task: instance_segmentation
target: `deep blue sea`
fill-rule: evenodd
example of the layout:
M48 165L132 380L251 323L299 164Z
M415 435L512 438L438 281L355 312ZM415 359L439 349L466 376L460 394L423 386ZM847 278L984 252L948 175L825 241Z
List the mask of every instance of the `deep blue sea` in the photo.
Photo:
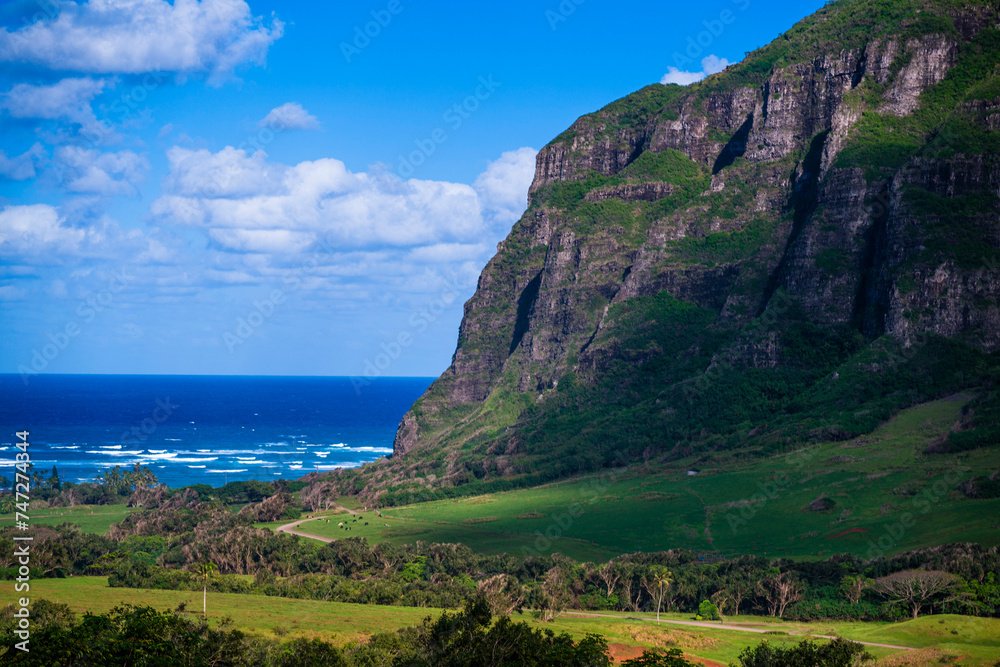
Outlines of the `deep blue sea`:
M62 481L90 481L113 466L146 465L170 488L203 482L217 487L229 481L295 479L310 471L356 466L391 453L394 434L402 416L434 378L378 378L357 389L347 377L36 375L26 387L19 375L0 374L0 463L3 475L13 478L15 432L28 430L32 462L47 471L56 465Z

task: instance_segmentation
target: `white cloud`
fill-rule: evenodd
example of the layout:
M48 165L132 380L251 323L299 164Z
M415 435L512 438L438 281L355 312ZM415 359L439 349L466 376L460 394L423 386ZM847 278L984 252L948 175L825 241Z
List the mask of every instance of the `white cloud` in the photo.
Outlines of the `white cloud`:
M106 81L88 77L64 79L53 85L42 85L18 84L5 94L0 95L0 110L5 110L11 117L68 121L85 127L95 125L97 121L91 107L91 102L107 85Z
M292 129L311 130L321 129L318 119L309 113L299 104L295 102L289 102L271 110L258 124L259 127L267 127L278 130Z
M688 85L704 79L706 76L723 71L730 64L727 59L718 57L713 54L701 59L702 70L698 72L691 72L679 70L677 67L668 67L668 71L661 79L660 84L666 84L674 83L681 85Z
M345 249L375 246L406 246L476 240L491 226L484 218L477 191L466 184L411 179L404 182L391 173L351 173L340 160L322 159L289 166L269 162L261 150L248 156L245 151L228 147L217 153L174 147L168 151L170 173L164 182L164 195L151 205L155 218L205 228L212 240L224 248L236 251L297 252L320 238Z
M64 146L57 149L55 156L55 168L65 189L70 192L96 194L108 196L129 196L138 194L138 185L143 182L150 168L150 164L146 158L131 151L109 152L102 153L92 149L84 149L73 146Z
M61 264L71 260L85 258L117 258L140 263L161 263L176 260L176 256L160 241L136 229L122 229L114 220L102 214L89 218L85 202L77 202L77 208L71 205L58 208L45 204L17 205L0 208L0 254L6 263L15 258L23 258L33 264Z
M43 20L13 31L0 27L0 61L33 63L55 70L95 73L141 73L162 71L186 74L207 73L209 82L218 85L231 77L235 68L244 63L263 63L270 45L283 34L283 22L273 18L269 25L252 15L249 6L242 0L177 0L172 4L166 0L91 0L80 4L68 2L59 3L61 12L53 19Z
M498 160L489 163L485 172L478 176L473 186L479 196L482 207L492 212L495 219L498 223L510 224L517 220L526 208L527 192L534 175L536 150L529 147L523 147L515 151L504 152Z
M36 174L36 166L40 160L44 158L46 153L41 144L35 143L29 150L19 156L8 157L4 151L0 148L0 178L18 181L34 178Z
M72 252L86 240L87 232L64 224L65 220L54 206L43 204L10 206L0 210L0 252L7 256L13 254L19 255L40 253L46 250Z

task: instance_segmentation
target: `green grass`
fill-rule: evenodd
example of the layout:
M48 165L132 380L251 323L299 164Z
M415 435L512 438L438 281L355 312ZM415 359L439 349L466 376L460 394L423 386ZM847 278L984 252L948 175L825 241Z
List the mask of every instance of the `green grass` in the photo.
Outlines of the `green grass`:
M79 526L83 533L103 534L107 532L110 526L123 520L125 516L141 509L128 507L121 505L81 505L72 507L57 507L29 511L30 523L53 525L64 523L71 523ZM14 516L2 516L0 520L0 527L14 525Z
M873 547L887 554L960 540L1000 545L1000 499L970 500L956 490L957 476L986 475L1000 467L1000 452L996 448L975 450L957 455L924 455L927 444L947 434L973 395L961 394L908 409L870 434L847 442L823 443L786 455L715 467L697 464L699 475L686 475L690 459L675 465L589 476L534 488L386 509L384 520L367 513L368 527L353 525L350 534L320 520L302 525L300 531L328 537L365 537L371 542L461 542L483 553L518 552L533 548L543 553L560 552L579 560L601 560L623 553L681 548L732 555L744 553L801 558L823 557L842 552L871 557ZM808 505L823 494L835 502L828 512L810 512ZM914 522L901 533L893 527L909 513Z
M426 616L437 617L440 609L375 606L230 594L211 593L208 597L209 619L215 622L229 615L237 629L272 636L275 626L289 630L287 638L314 637L340 643L362 640L374 633L420 624ZM992 665L1000 645L1000 620L947 615L926 617L898 624L849 622L793 623L767 617L743 616L727 618L727 623L785 632L789 635L766 635L768 642L791 645L810 635L841 635L855 640L925 648L927 656L964 655L961 665ZM604 635L617 652L623 647L680 647L688 654L729 664L747 646L760 642L763 635L727 629L726 624L704 627L649 623L655 615L644 613L607 612L605 616L597 617L568 612L549 624L540 624L527 614L514 618L557 631L566 631L578 639L591 631ZM77 577L68 579L45 579L32 581L32 596L66 604L76 612L105 612L122 603L151 606L159 610L174 610L182 601L193 616L201 612L202 597L199 591L175 591L108 588L104 577ZM903 651L870 646L869 651L878 657L907 654ZM691 621L690 614L663 613L663 620Z

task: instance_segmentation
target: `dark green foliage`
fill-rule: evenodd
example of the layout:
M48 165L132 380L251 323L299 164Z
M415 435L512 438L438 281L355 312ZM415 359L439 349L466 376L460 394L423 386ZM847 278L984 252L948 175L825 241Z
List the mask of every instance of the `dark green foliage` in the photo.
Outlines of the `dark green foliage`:
M783 647L770 644L766 640L755 646L746 648L738 658L738 667L854 667L860 662L874 661L874 657L866 651L863 645L843 638L838 638L827 644L817 645L810 641L804 641L794 647Z
M410 667L463 667L467 665L478 665L496 667L575 667L601 667L611 665L606 642L600 635L589 634L576 644L567 633L556 634L549 630L535 630L525 622L514 622L508 617L501 617L494 622L485 599L476 599L467 602L463 611L453 614L446 612L433 623L428 619L416 635L417 654L392 664Z
M711 620L719 620L720 618L719 611L716 605L709 600L704 600L699 604L698 611L698 615L704 619Z
M662 652L644 650L640 657L627 660L620 663L621 667L696 667L699 663L692 662L685 659L681 650L676 648L667 649Z
M949 197L943 196L912 185L906 189L905 199L914 214L920 217L924 235L924 251L916 260L926 264L937 264L951 258L958 266L968 269L979 269L998 265L1000 261L1000 251L993 246L991 225L998 212L998 199L993 192L985 192Z

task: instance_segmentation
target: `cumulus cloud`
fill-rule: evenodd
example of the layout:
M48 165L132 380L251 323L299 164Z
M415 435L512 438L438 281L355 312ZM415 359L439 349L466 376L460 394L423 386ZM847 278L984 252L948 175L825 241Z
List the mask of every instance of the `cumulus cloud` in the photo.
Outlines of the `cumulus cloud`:
M85 149L73 146L65 146L57 149L55 155L55 169L64 188L70 192L85 194L97 194L107 196L129 196L138 194L138 185L143 182L150 168L150 164L146 158L128 150L117 152L102 152L92 149Z
M390 173L351 173L339 159L322 159L289 166L269 162L262 150L248 156L245 151L228 147L216 153L174 147L167 152L171 171L164 182L164 195L152 204L153 215L162 220L205 228L210 238L226 250L264 252L297 252L319 239L342 248L360 248L372 246L409 246L476 241L492 224L485 216L476 188L463 184L412 179L404 181ZM490 206L504 205L505 216L513 211L502 186L507 184L499 173L511 166L502 158L493 178L485 180L481 188L497 201Z
M683 71L673 66L669 67L667 72L661 79L660 84L668 84L672 83L682 85L688 85L704 79L706 76L723 71L730 64L727 59L718 57L713 54L701 59L702 70L698 72Z
M63 252L72 252L86 241L87 232L65 224L65 219L54 206L43 204L10 206L0 209L0 250L5 256L33 254L49 250Z
M498 223L510 224L517 220L526 207L527 201L527 192L534 176L536 151L532 148L523 147L515 151L504 152L498 160L489 163L485 172L479 175L473 185L478 195L483 208L491 212Z
M83 77L64 79L52 85L17 84L8 92L0 95L0 108L14 118L23 118L67 121L84 126L90 126L97 123L91 105L93 98L100 94L107 84L105 80Z
M17 257L35 264L61 264L84 258L124 258L139 263L169 262L174 258L174 253L159 240L136 229L122 229L114 220L102 214L89 218L85 205L56 207L47 204L15 205L0 208L0 254L6 263Z
M0 148L0 178L19 181L36 177L36 165L45 157L46 153L41 144L35 143L29 150L19 156L8 157L4 151Z
M291 129L316 130L320 128L319 120L309 113L299 104L295 102L289 102L271 110L258 124L259 127L266 127L279 130Z
M92 0L83 3L61 2L59 15L15 30L0 27L0 62L26 62L57 70L92 73L141 73L163 71L185 74L206 73L210 84L218 85L231 77L235 68L244 63L262 63L271 44L282 35L284 25L275 18L268 23L254 16L244 0L181 0L171 3L166 0Z

